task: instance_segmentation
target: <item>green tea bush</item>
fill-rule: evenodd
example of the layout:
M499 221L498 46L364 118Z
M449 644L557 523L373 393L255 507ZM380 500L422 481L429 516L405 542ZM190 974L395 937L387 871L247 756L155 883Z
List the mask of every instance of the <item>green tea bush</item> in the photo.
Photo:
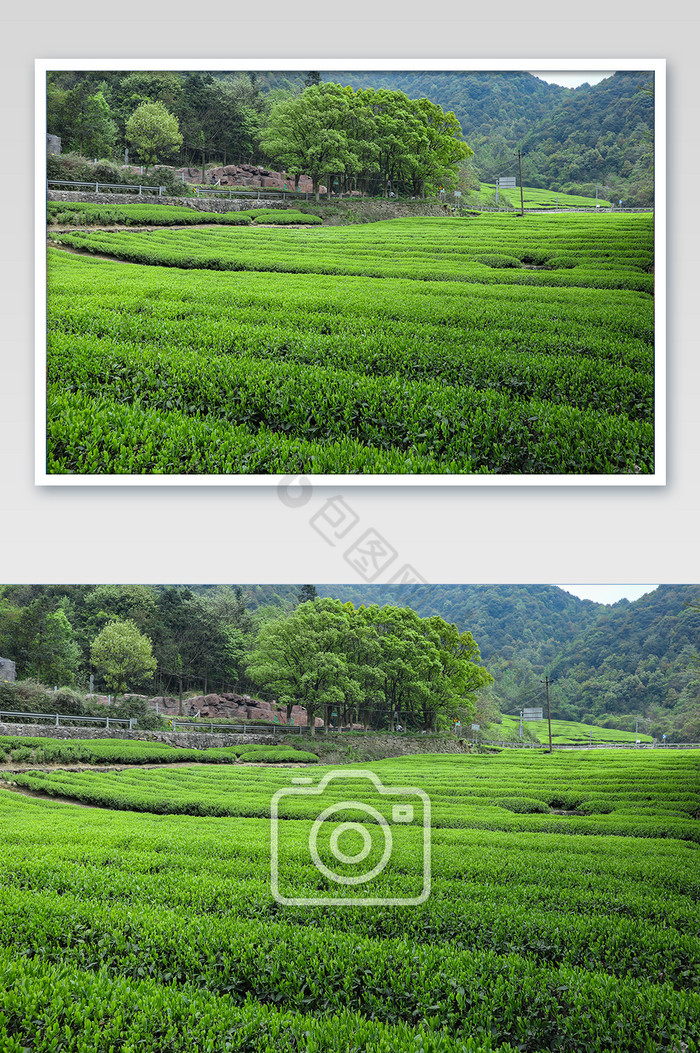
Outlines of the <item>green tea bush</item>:
M562 253L557 253L548 258L545 264L546 267L550 269L570 269L576 267L578 262L575 256Z
M531 798L521 797L499 798L496 803L500 807L517 814L541 814L548 813L549 808L543 801Z
M301 470L317 474L646 475L654 470L654 330L653 277L640 269L654 245L648 216L544 216L519 225L500 215L461 225L446 219L396 220L360 227L295 230L260 227L105 232L85 231L54 235L56 243L130 262L130 267L49 251L48 471L52 474L284 474ZM576 267L530 270L517 266L493 269L474 261L486 255L578 261Z
M184 206L167 205L155 203L131 203L127 199L123 204L99 204L79 202L47 202L47 222L86 226L97 225L165 227L172 226L198 226L212 224L228 226L251 226L251 216L243 212L220 213L201 211Z
M322 219L318 216L301 212L294 209L256 209L247 210L248 215L256 222L267 225L285 225L289 224L302 225L322 225Z
M521 260L516 257L496 254L485 254L476 257L476 262L492 268L519 268L521 265Z
M572 810L577 808L581 805L582 797L580 793L570 792L557 792L557 793L547 797L546 802L551 808L568 810Z
M0 886L3 890L0 932L0 1048L87 1052L109 1046L144 1050L318 1053L359 1050L375 1053L656 1053L696 1052L700 1043L700 943L697 821L670 816L696 784L697 756L690 751L540 753L506 749L494 756L406 756L370 765L385 786L421 786L433 802L431 895L409 910L388 904L343 907L284 905L270 891L270 799L277 789L288 786L293 773L271 767L181 768L104 773L52 772L7 777L34 790L104 807L83 809L59 802L0 792ZM339 886L319 873L310 856L309 836L321 802L301 794L279 820L280 874L300 894L336 894ZM501 795L521 799L537 793L561 799L568 793L615 801L618 811L610 816L514 814L491 803ZM395 831L393 850L373 890L386 900L406 894L420 869L416 851L423 830L413 825ZM349 776L327 787L322 806L347 801L361 781Z
M309 752L289 748L258 746L240 753L239 758L243 762L290 763L318 763L318 756Z
M613 802L601 799L589 800L581 802L577 807L580 813L586 815L609 814L614 811L615 807Z

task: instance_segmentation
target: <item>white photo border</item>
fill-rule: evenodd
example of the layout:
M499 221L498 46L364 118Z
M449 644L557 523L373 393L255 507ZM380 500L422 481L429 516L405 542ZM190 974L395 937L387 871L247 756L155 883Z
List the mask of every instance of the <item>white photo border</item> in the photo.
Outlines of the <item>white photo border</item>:
M46 74L54 70L100 70L293 71L313 69L318 71L457 70L473 72L536 71L586 72L635 71L654 74L655 130L655 201L654 206L655 260L655 472L645 475L361 475L310 475L310 479L318 486L586 486L664 486L666 482L666 59L639 58L570 59L540 58L341 58L261 58L35 59L35 378L35 486L278 486L283 475L57 475L46 473L47 422L46 363L47 326L46 179Z

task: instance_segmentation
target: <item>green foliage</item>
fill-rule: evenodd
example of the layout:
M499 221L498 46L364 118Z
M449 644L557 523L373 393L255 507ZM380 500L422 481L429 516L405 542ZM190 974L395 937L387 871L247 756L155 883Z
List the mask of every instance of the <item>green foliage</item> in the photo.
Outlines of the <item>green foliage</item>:
M173 746L166 743L113 739L59 739L47 737L11 736L0 736L0 755L4 752L12 763L82 763L94 765L136 765L160 763L171 764L187 761L194 763L219 763L230 764L236 761L240 754L250 749L247 745L212 748L190 748ZM288 750L286 752L296 755L300 751ZM304 761L308 754L302 754L299 761ZM109 709L109 715L113 716L113 709ZM279 752L272 746L272 753ZM269 747L261 747L264 753ZM264 760L264 754L257 759Z
M48 130L63 137L63 149L82 150L88 157L118 155L127 143L126 124L140 105L159 103L180 120L185 163L200 162L204 171L210 160L265 163L260 143L293 175L320 163L323 180L356 181L374 191L386 192L388 178L394 189L422 192L457 183L463 192L477 191L479 181L492 184L497 175L516 174L513 159L518 149L523 148L523 176L532 196L546 186L563 195L571 190L579 199L605 195L623 199L626 205L653 205L653 166L654 104L649 72L621 71L597 85L566 89L521 71L325 71L320 82L311 84L302 72L260 71L252 72L92 71L52 71L47 78ZM464 150L462 132L474 153L466 168L459 153ZM319 120L318 135L304 135ZM343 166L328 171L330 161Z
M409 911L388 905L337 909L283 906L270 897L270 797L289 782L289 772L259 767L12 775L22 786L89 803L108 803L113 810L81 809L56 801L0 793L2 924L0 928L0 981L4 989L0 1042L7 1050L65 1048L86 1053L108 1042L116 1048L259 1051L365 1050L369 1053L609 1053L694 1051L700 1041L697 822L683 815L698 760L692 753L528 756L506 751L495 757L413 757L372 766L385 786L423 786L433 803L431 896ZM301 795L279 823L286 883L302 893L338 891L310 861L309 833L320 802ZM592 797L604 789L617 804L613 815L515 814L492 803L494 796L540 798L566 792ZM415 884L417 826L395 832L392 856L373 889L382 897L402 896ZM359 780L345 779L322 803L336 804Z
M151 204L126 204L114 205L77 202L47 202L47 223L71 224L77 226L101 225L154 226L158 227L213 224L246 226L252 222L249 214L244 212L210 213L183 206Z
M116 693L123 693L132 681L139 683L152 678L157 665L152 653L152 645L150 639L140 632L132 620L114 621L108 622L96 637L91 646L91 659L96 668L101 672L107 685Z
M309 726L315 735L315 719L323 711L324 723L345 725L359 722L376 727L394 727L394 723L411 721L424 730L436 728L439 719L445 721L460 708L471 709L475 692L491 681L488 673L478 665L480 655L473 637L438 617L421 620L411 609L391 607L354 608L331 599L307 600L286 616L262 624L248 666L248 676L273 691L287 706L287 720L294 704L305 706Z
M653 95L641 91L649 85L650 73L639 71L619 71L596 85L582 85L574 90L547 83L523 71L487 72L452 70L429 71L333 72L323 76L357 88L369 87L406 92L412 99L425 95L454 113L474 153L473 168L481 181L492 185L498 176L517 175L517 150L523 148L523 178L526 185L595 196L596 183L625 188L619 195L628 204L650 204L648 172L644 168L648 147L648 133L653 134Z
M519 268L521 265L521 260L517 257L495 254L485 254L476 257L476 262L494 268Z
M59 243L136 262L171 266L167 278L154 268L128 270L128 292L120 270L74 258L51 258L49 470L69 472L259 474L297 470L335 473L643 474L653 469L653 301L641 292L649 287L650 229L647 217L529 217L524 228L505 217L488 217L466 226L452 220L408 220L315 232L265 230L72 233L56 237ZM579 263L573 270L490 269L477 262L486 247L507 249L511 258L551 261L576 250ZM212 277L203 269L248 270L252 273Z
M498 806L516 814L539 814L548 813L549 809L544 802L535 799L523 797L498 798Z
M20 676L32 676L58 686L74 682L80 659L80 650L74 639L73 629L68 617L70 606L65 600L52 600L47 597L33 599L26 607L17 607L0 598L0 651L16 656L16 663L20 670Z
M279 747L255 746L247 749L243 746L238 759L245 763L318 763L318 756L310 752L291 748Z
M50 73L47 78L47 132L61 137L61 147L64 152L75 151L80 154L95 157L109 156L117 141L117 126L105 95L107 91L106 84L102 83L92 92L89 82L79 81L70 88L61 88L55 75Z
M319 83L307 87L301 94L280 100L273 106L261 139L262 150L292 174L306 173L311 177L317 201L321 182L324 178L329 189L336 178L340 189L357 186L370 193L385 192L393 188L414 194L433 193L443 184L456 182L456 168L471 152L462 139L459 124L453 114L444 112L441 107L425 98L411 102L404 93L369 89L357 92L334 83Z
M255 223L266 225L282 226L291 224L298 225L320 225L324 222L321 217L311 214L304 213L292 208L286 209L275 209L255 208L242 213L241 215L250 216Z
M170 113L162 102L144 102L133 112L126 125L126 135L129 142L133 143L141 160L146 163L146 168L162 159L167 159L183 142L177 117Z

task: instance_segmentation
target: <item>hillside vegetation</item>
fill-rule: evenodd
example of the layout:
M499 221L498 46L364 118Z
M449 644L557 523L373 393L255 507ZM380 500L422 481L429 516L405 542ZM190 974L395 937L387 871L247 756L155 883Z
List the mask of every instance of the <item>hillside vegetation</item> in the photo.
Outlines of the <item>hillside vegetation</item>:
M567 89L522 71L325 71L320 74L296 72L168 72L87 70L50 72L47 91L48 131L62 138L62 150L121 162L125 146L138 161L138 144L128 140L127 125L139 105L158 103L179 121L181 144L159 158L161 164L199 165L204 181L208 162L272 164L276 157L292 176L314 165L310 155L300 169L288 146L295 138L285 123L279 136L275 131L278 107L294 108L302 94L315 87L333 94L337 85L371 99L380 111L403 95L402 110L416 119L420 112L412 105L419 99L443 112L444 118L431 125L429 138L444 129L454 113L459 132L473 153L459 171L459 187L464 191L518 173L517 152L522 152L523 183L528 186L595 197L596 188L629 206L651 205L654 199L652 145L654 132L653 73L621 70L597 84ZM406 167L404 147L399 158L390 156L398 141L391 120L383 119L371 136L357 120L360 148L352 151L356 161L371 142L388 131L395 135L393 142L366 170L366 175L391 159L385 174L391 181L402 168L402 189L409 187L409 169L418 174L416 186L426 177L431 194L451 180L448 164L441 177L414 160ZM323 175L339 173L345 164L336 145L332 164ZM60 159L52 158L50 176L62 178ZM160 181L167 180L177 189L168 169L161 168ZM104 171L101 180L111 183L120 173ZM376 184L372 193L386 193L386 185ZM306 126L315 127L316 116L306 116ZM337 131L343 124L334 118L332 127Z
M308 586L304 600L318 594L378 610L410 607L423 619L435 616L471 635L480 653L480 664L494 677L494 684L478 693L476 722L488 725L502 712L513 717L522 707L545 706L544 675L550 675L552 717L565 720L658 738L666 732L670 741L700 742L700 610L700 585L662 585L634 602L623 600L611 606L580 599L559 588L545 585L364 585L355 583ZM133 619L152 642L159 669L155 682L135 680L129 687L162 694L229 689L261 697L276 697L246 674L261 626L272 616L288 617L299 606L299 585L245 585L237 586L159 586L5 585L0 594L0 655L16 659L18 676L87 688L91 642L110 620ZM18 687L0 684L0 708L48 712L103 712L97 701L75 710L76 692L44 691L27 684L17 698ZM147 727L146 709L138 700L125 700L111 710L113 716L138 718L140 726ZM182 659L182 684L159 671L169 668L173 652ZM50 655L42 649L42 641L50 640ZM98 674L96 687L105 687Z
M0 1046L13 1051L90 1053L97 1048L254 1053L352 1053L609 1053L696 1053L700 1039L698 884L697 756L678 752L534 755L506 751L495 757L420 757L375 763L370 770L384 787L419 786L433 804L427 871L423 801L414 791L412 821L394 825L392 849L386 859L377 825L353 807L361 779L346 768L324 791L323 804L334 808L334 822L361 815L368 852L358 904L342 902L359 890L339 883L353 871L348 855L332 854L334 835L319 833L314 866L310 849L319 803L306 793L283 797L275 824L276 884L271 886L271 797L289 786L289 773L262 768L33 774L17 778L26 786L100 808L0 793L2 921L0 928L0 977L4 990ZM397 796L365 792L381 819ZM340 842L353 860L361 843L355 822Z

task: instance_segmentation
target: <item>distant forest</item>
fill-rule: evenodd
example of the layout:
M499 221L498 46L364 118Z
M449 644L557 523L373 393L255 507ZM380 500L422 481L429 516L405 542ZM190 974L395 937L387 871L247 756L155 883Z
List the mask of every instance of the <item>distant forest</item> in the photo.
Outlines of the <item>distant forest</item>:
M274 104L301 93L313 81L340 83L356 90L370 88L404 92L410 99L427 98L448 113L454 112L474 156L463 162L458 186L466 193L501 176L517 175L517 151L522 150L523 185L594 196L598 186L603 198L621 199L629 206L653 203L654 73L622 71L596 84L569 89L545 82L527 72L394 71L390 72L193 72L51 71L47 78L47 131L62 138L62 150L90 157L124 161L127 119L142 102L159 101L178 119L183 142L176 154L163 160L177 166L211 163L271 163L260 145Z
M437 614L462 632L470 631L495 682L486 691L488 705L510 715L544 700L543 675L551 677L552 717L586 721L623 730L634 730L636 718L644 718L643 731L682 741L700 741L700 585L663 585L634 602L622 601L610 606L579 599L557 587L537 585L385 585L316 585L317 594L362 605L411 607L423 618ZM296 585L153 586L13 585L0 588L0 655L16 661L18 677L86 688L90 673L90 646L107 623L128 618L150 639L158 668L154 682L141 686L151 694L172 694L181 678L186 689L197 691L233 689L255 695L257 688L246 676L246 665L262 623L292 609L313 589Z

